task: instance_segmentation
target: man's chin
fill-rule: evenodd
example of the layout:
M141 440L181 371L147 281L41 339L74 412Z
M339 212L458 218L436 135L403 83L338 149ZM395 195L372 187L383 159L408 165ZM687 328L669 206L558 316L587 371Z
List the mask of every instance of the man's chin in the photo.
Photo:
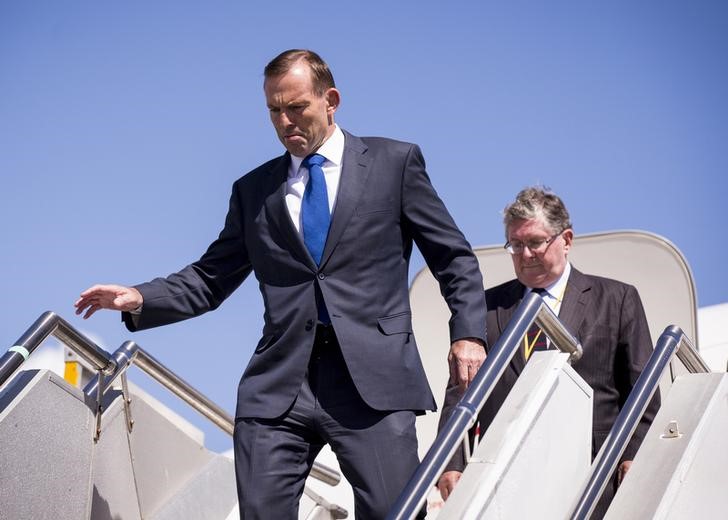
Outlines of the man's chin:
M308 148L306 142L300 138L282 138L282 143L289 153L296 156L303 157L308 155Z
M538 287L542 287L545 277L541 276L527 275L522 274L522 275L518 277L519 281L524 285L531 288Z

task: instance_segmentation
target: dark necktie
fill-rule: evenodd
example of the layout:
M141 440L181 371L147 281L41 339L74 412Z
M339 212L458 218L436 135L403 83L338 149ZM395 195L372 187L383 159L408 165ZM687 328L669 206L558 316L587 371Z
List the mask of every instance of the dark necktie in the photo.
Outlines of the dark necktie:
M524 340L524 356L526 361L530 358L531 354L536 351L542 351L547 349L547 340L546 336L536 323L534 322L529 329ZM531 292L538 294L542 297L546 292L546 290L542 288L534 288Z
M323 171L321 165L325 160L324 156L317 154L308 155L301 164L308 169L309 179L304 192L302 201L301 214L304 242L317 265L320 264L324 247L329 229L330 217L326 184Z

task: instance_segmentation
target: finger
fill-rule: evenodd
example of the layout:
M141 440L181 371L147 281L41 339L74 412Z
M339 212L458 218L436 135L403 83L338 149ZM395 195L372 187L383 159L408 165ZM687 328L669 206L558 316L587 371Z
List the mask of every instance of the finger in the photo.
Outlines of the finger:
M448 477L445 483L445 491L446 497L447 497L451 496L459 480L459 478L455 477Z
M76 308L76 314L80 314L91 305L91 303L88 299L84 298L81 298L74 304Z
M469 382L468 373L468 366L466 365L461 365L460 364L458 373L460 386L461 385L463 388L467 388Z
M84 320L87 319L92 316L95 312L101 308L99 305L95 304L90 307L89 308L86 313L83 317Z
M470 363L467 367L467 373L468 377L467 378L467 382L468 386L471 384L476 374L478 369Z
M450 379L455 382L459 384L459 377L457 365L457 360L451 356L448 360L449 371Z
M442 483L438 483L438 488L440 492L441 496L444 501L446 501L450 493L449 487L447 483L448 482L440 482Z
M83 298L99 293L103 288L104 287L99 285L95 285L81 292L80 296Z
M459 366L461 379L460 378L461 385L467 388L472 381L477 371L474 367L471 361L462 361Z
M481 367L483 363L483 359L477 357L472 360L471 365L472 368L474 373L477 373Z
M82 293L79 297L76 302L76 304L81 304L79 303L87 302L92 299L98 297L98 296L95 291L93 292L88 292Z

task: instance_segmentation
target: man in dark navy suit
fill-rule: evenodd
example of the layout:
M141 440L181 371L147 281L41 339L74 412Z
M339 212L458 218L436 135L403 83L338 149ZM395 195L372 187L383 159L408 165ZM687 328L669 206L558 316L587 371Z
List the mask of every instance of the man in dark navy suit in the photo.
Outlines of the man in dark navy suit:
M413 337L408 290L408 266L414 242L438 281L451 312L449 357L454 378L465 387L484 360L485 306L482 280L476 258L431 184L418 146L383 138L356 137L340 129L333 120L341 99L329 68L315 52L290 49L272 60L265 69L264 91L273 125L287 152L248 173L234 184L224 229L200 259L175 274L132 287L101 285L84 291L75 306L86 318L101 308L120 310L130 331L177 322L216 308L254 271L265 305L263 334L239 384L234 441L241 518L296 518L304 481L319 450L329 443L355 493L356 518L383 518L418 464L415 415L436 408Z

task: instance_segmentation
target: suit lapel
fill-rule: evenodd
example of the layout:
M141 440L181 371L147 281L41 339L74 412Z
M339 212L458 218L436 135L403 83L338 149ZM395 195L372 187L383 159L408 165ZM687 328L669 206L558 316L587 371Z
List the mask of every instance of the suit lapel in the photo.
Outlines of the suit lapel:
M576 337L586 314L589 299L588 292L590 288L589 280L580 272L573 267L569 277L558 317L567 329ZM508 303L497 309L499 336L503 333L509 322L522 300L526 288L517 280L513 280L511 284L506 288L503 300ZM520 374L525 366L525 360L522 339L518 352L512 359L510 364L517 374Z
M505 330L509 322L515 313L523 298L525 286L517 280L513 280L505 289L505 296L504 300L507 304L498 308L497 314L498 320L499 338ZM511 368L519 375L525 366L523 343L522 339L519 343L518 351L512 358L510 364Z
M345 144L338 191L332 216L331 223L322 258L321 266L325 264L334 250L343 233L364 190L370 171L370 157L365 154L367 147L362 140L344 131L345 139Z
M515 280L505 289L506 295L505 300L508 304L498 308L497 312L498 316L499 335L503 333L518 306L522 300L525 288L521 283Z
M559 318L568 330L576 337L586 314L590 284L587 278L580 272L572 267L559 314Z
M315 271L317 267L306 247L301 236L297 231L291 219L285 200L287 186L288 170L290 163L290 156L287 152L273 166L268 177L271 183L271 187L264 192L272 195L267 197L265 204L269 218L269 222L278 229L281 235L285 240L293 254L304 261L308 267Z

